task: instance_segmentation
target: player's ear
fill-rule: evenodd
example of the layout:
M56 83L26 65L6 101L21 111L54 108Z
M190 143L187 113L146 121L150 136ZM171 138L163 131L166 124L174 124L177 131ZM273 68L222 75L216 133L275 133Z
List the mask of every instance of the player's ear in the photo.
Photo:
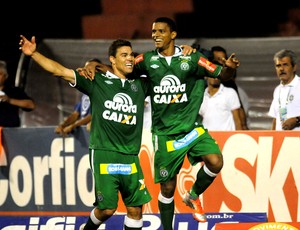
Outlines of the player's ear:
M116 64L115 63L115 57L111 56L110 55L109 59L112 65Z
M176 37L177 35L177 32L176 31L172 31L171 33L171 37L173 41Z

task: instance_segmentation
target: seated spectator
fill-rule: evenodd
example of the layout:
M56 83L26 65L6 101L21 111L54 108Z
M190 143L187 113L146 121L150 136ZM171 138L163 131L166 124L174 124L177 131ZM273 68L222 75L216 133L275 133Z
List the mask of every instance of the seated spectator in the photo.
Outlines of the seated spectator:
M91 121L90 102L89 98L87 95L83 94L80 101L75 105L75 108L73 112L60 124L55 128L55 133L62 135L60 136L65 136L71 132L77 127L84 125L87 125L87 129L89 132L89 127L91 127L87 124Z
M7 80L8 78L7 66L5 61L0 61L0 127L21 127L20 110L27 112L31 111L35 109L35 103L32 98L27 95L23 89L8 84Z

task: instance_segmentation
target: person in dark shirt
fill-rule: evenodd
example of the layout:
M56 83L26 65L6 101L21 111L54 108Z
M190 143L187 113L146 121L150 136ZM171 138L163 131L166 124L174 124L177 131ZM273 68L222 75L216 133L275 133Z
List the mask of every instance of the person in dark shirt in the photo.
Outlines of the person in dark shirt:
M0 127L20 127L21 125L20 113L20 109L27 112L31 111L35 109L35 103L32 98L29 97L21 88L10 85L7 82L8 77L7 66L5 61L0 61Z

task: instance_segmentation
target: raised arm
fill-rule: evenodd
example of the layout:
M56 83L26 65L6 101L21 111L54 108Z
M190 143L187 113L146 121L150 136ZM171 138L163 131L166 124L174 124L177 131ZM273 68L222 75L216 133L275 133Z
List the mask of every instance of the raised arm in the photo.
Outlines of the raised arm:
M236 57L235 53L232 53L228 59L226 61L224 57L224 65L221 74L221 79L225 81L229 80L230 79L234 76L235 73L237 68L240 66L240 62Z
M71 83L75 83L75 78L74 71L65 67L57 62L44 56L36 50L36 41L34 36L32 37L30 41L25 37L22 35L20 35L20 39L21 38L19 43L20 47L19 49L27 56L29 56L38 64L44 69L49 72L53 74L54 76L59 77Z

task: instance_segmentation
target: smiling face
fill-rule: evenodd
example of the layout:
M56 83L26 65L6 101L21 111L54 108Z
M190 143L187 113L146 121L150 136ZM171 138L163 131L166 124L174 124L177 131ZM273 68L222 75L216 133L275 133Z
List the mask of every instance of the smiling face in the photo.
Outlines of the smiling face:
M134 64L134 54L131 47L127 46L122 46L118 48L115 56L110 56L110 61L112 64L112 66L114 73L115 74L120 77L123 78L124 78L129 74L133 72Z
M292 62L290 57L285 57L281 58L277 58L275 62L275 67L277 75L283 85L289 84L294 78L296 70L296 65L294 65L293 67Z
M154 22L152 26L152 38L154 41L155 47L159 49L160 52L167 50L170 48L174 49L174 39L175 39L177 34L175 31L171 31L171 29L169 25L167 23L163 22Z

